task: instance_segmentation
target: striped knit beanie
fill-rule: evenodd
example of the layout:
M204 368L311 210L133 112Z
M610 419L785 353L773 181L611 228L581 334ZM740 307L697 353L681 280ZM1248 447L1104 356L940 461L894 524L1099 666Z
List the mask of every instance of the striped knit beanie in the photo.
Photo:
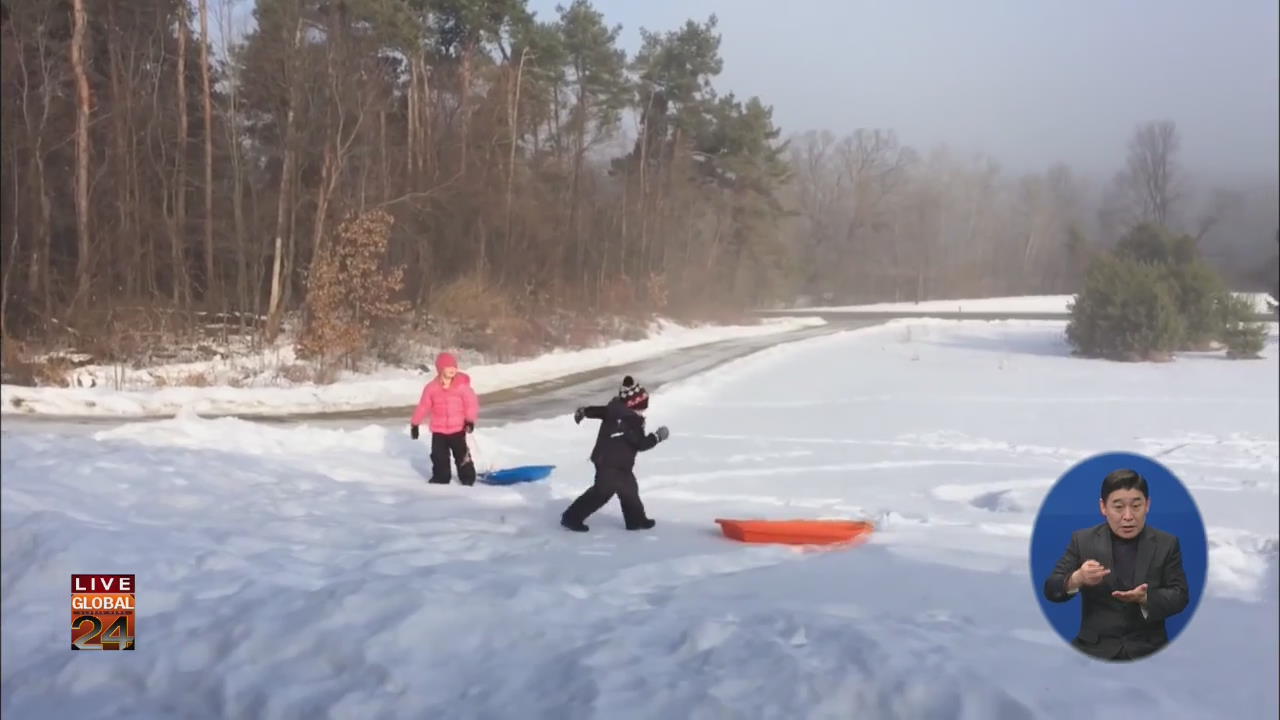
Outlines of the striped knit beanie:
M635 410L642 410L648 407L649 396L644 387L635 382L634 378L628 375L623 380L618 395L624 401L628 408Z

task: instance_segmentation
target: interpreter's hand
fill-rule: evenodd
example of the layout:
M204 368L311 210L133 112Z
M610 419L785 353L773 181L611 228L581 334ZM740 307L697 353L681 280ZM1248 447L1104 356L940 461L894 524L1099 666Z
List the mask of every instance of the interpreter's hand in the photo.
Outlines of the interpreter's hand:
M575 410L574 417L575 424L580 424L585 416L586 409L584 407L580 407Z
M1147 595L1148 585L1145 583L1127 591L1114 591L1111 596L1120 601L1133 603L1143 605L1147 604Z
M1078 570L1074 573L1079 586L1086 586L1090 587L1098 585L1111 571L1095 560L1090 559L1084 562Z
M411 425L410 430L410 434L412 439L417 440L419 437L419 426L415 425Z

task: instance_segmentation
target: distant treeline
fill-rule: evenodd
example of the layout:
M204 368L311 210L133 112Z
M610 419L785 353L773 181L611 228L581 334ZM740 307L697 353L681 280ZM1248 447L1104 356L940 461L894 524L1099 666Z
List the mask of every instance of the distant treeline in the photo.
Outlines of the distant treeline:
M576 0L548 19L534 19L521 0L257 0L251 26L232 27L231 3L176 0L26 0L5 3L3 21L3 327L6 338L94 331L134 310L236 313L273 337L284 314L308 307L309 269L340 241L343 221L379 210L393 222L380 264L404 269L391 301L419 316L458 310L459 287L485 295L484 311L522 315L593 308L607 312L710 311L792 301L801 294L856 301L1074 290L1089 255L1139 219L1186 227L1209 241L1221 232L1274 234L1249 218L1275 223L1275 195L1228 194L1195 208L1178 191L1176 128L1156 122L1136 130L1125 170L1112 188L1089 189L1064 164L1033 176L1009 178L991 160L916 153L888 130L862 130L842 138L814 132L784 141L765 100L740 98L713 85L723 66L715 16L663 32L645 32L634 56L619 49L619 32L588 1Z

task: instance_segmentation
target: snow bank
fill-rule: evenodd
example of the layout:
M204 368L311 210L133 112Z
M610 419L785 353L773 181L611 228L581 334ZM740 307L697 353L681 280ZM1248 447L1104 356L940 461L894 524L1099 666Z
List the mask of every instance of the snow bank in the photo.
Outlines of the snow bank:
M813 307L802 309L810 312L823 311L927 312L1020 313L1069 313L1068 305L1074 300L1075 295L1051 295L1047 296L1024 296L924 301L919 303L911 302L884 303L835 307ZM1235 293L1252 301L1257 312L1264 313L1273 311L1267 301L1270 296L1265 293Z
M131 390L111 390L107 379L116 369L100 367L78 370L98 387L36 388L11 385L0 386L0 414L137 417L171 416L186 407L201 414L244 415L311 413L409 406L416 402L429 376L417 371L387 369L364 375L347 375L331 385L300 384L289 387L165 387ZM558 351L525 361L464 367L478 392L485 393L549 380L571 374L638 361L680 349L726 340L785 332L825 324L817 318L777 318L755 325L686 327L668 322L657 322L650 338L576 351ZM217 363L192 363L165 369L168 374L220 375ZM432 357L423 357L423 364L430 365ZM276 360L291 361L291 355Z
M358 424L338 429L193 417L128 424L79 436L7 431L0 455L4 634L0 710L12 717L497 718L926 718L1009 720L1143 715L1165 720L1276 717L1280 602L1276 583L1280 442L1280 369L1274 333L1260 362L1194 355L1160 365L1084 361L1069 357L1060 323L924 323L884 325L773 348L654 395L649 423L670 425L672 438L638 461L643 498L658 526L645 534L625 531L615 502L590 519L588 535L563 532L558 513L592 480L587 454L596 428L561 417L478 430L475 438L491 464L556 463L551 480L522 487L426 486L427 448L402 431ZM1031 523L1052 481L1082 458L1113 448L1156 454L1188 484L1207 526L1211 545L1209 587L1185 632L1160 654L1130 666L1103 666L1066 647L1041 615L1027 566ZM68 651L68 576L76 571L137 573L139 649L124 656ZM878 527L870 543L851 551L812 551L736 544L718 534L715 517L823 517L872 518Z

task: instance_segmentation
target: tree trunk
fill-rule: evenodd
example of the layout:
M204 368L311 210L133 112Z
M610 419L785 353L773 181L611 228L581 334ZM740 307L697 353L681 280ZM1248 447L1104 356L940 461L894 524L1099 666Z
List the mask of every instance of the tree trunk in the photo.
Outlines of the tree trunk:
M75 206L78 250L76 271L77 289L73 306L89 300L91 259L91 242L89 222L89 163L90 159L89 120L91 101L85 61L86 32L87 20L84 0L72 0L73 26L71 49L71 59L77 94L75 131L76 159Z
M679 287L684 288L689 288L688 273L693 263L692 251L695 229L694 224L690 222L683 233L684 239L684 249L683 256L678 276L679 280Z
M433 184L437 179L438 166L431 162L432 144L432 128L430 76L427 69L425 56L420 53L418 59L419 69L420 89L418 95L419 121L418 130L419 134L418 151L419 173L430 178Z
M245 312L257 313L258 283L254 281L251 292L249 277L261 278L255 268L251 271L246 244L245 220L243 202L243 184L241 152L238 127L237 101L238 95L239 75L233 71L227 78L228 108L224 116L232 185L232 196L233 224L236 265L236 301L232 306L237 310L241 328L244 329ZM224 3L222 20L227 28L231 27L231 7Z
M421 52L410 59L410 75L407 95L406 126L407 149L405 163L407 184L410 191L416 190L421 180L426 173L428 154L430 150L429 86L425 58Z
M350 130L346 131L345 104L339 102L331 140L326 138L320 184L317 190L317 201L313 224L312 258L318 257L324 251L326 238L325 231L329 208L345 169L345 163L352 145L362 134L365 116L365 107L360 107L355 121ZM329 57L329 82L335 93L341 92L339 79L340 73L335 67L332 52Z
M484 217L482 213L477 218L476 226L478 251L476 269L477 273L477 277L482 279L485 277L487 268L487 244L486 240L487 236L487 231L484 224Z
M618 263L616 271L620 274L625 271L626 263L626 251L629 246L628 239L628 220L630 213L630 198L631 178L624 174L622 178L622 190L620 228L618 247Z
M459 170L460 174L466 172L469 138L469 88L473 47L468 43L462 48L461 69L459 80L459 109L461 129L461 136Z
M380 201L385 201L391 197L390 174L387 128L387 110L379 110L379 137Z
M201 67L204 107L204 139L205 161L204 196L205 203L204 254L206 278L206 294L217 293L219 284L215 277L213 229L214 219L213 196L212 101L210 83L209 58L208 0L199 0L199 8L202 40L201 45Z
M33 246L28 266L26 288L33 301L38 297L43 298L43 313L46 318L52 315L52 297L49 277L50 273L51 237L51 204L49 199L45 172L44 135L50 113L53 88L48 76L48 64L41 62L41 117L34 124L29 114L30 103L28 98L29 74L25 59L25 51L20 47L12 49L19 64L22 77L22 95L18 102L23 116L27 139L32 143L30 161L35 179L34 187L37 209ZM15 174L15 188L27 189ZM38 50L42 57L44 53L43 43L38 43ZM17 232L17 223L15 218L15 232ZM16 255L11 261L17 262Z
M45 317L51 316L53 308L52 289L50 280L51 268L51 248L52 207L48 191L42 144L38 141L36 147L37 154L35 160L38 201L37 250L32 260L32 282L39 283Z
M564 158L564 148L561 136L561 129L563 125L561 118L560 88L558 83L553 85L552 96L552 117L548 119L549 126L548 131L548 137L555 150L557 165L563 164Z
M14 199L13 216L10 220L12 225L12 238L9 250L5 256L8 262L4 269L3 277L0 281L0 338L7 342L8 338L8 308L10 280L14 267L20 263L20 249L19 240L21 236L19 229L19 220L21 209L21 184L18 180L17 175L18 162L16 156L10 165L13 171L12 184Z
M242 312L249 310L252 304L250 297L249 283L250 271L247 254L245 220L243 204L243 190L242 171L239 160L239 150L235 149L231 151L234 158L232 162L232 197L237 269L237 309ZM233 142L239 142L238 138L233 134Z
M328 209L332 194L337 183L338 171L338 161L335 155L339 151L330 144L325 143L321 176L321 181L317 189L316 204L313 223L312 259L319 258L324 251L325 243L325 224Z
M573 168L570 186L570 204L568 221L569 239L574 245L577 252L577 264L584 274L585 279L586 268L584 243L582 241L579 226L580 178L582 171L585 149L585 134L587 109L586 104L587 100L585 84L579 72L579 89L574 121L575 125L575 142ZM584 281L583 288L587 287Z
M721 239L723 235L723 230L725 215L724 191L720 192L722 202L716 207L716 225L709 245L705 263L705 272L707 277L712 277L716 261L719 258Z
M599 306L603 293L606 277L606 269L610 251L611 244L608 239L612 233L606 232L603 237L601 244L601 252L600 261L597 270L597 276L595 290L595 296L593 305ZM626 178L623 181L624 197L625 199ZM625 223L625 207L624 212L621 218L621 222ZM621 228L619 231L619 238L621 238ZM610 227L615 223L611 222Z
M260 278L256 265L251 271L246 243L245 217L243 203L243 173L237 107L239 75L232 75L228 81L229 109L225 115L232 185L232 204L236 254L236 283L237 301L235 306L240 313L242 328L244 312L251 311L257 316L259 294L257 281L250 284L249 277ZM230 27L231 7L224 5L226 23Z
M289 208L288 242L285 249L285 257L283 269L283 287L281 305L281 309L293 306L292 303L297 257L298 216L300 203L299 198L301 191L299 183L295 182L292 187Z
M140 252L134 255L127 246L137 242L137 233L130 231L129 215L132 204L130 197L127 136L126 125L127 113L120 110L127 106L129 93L125 88L121 66L121 52L117 36L111 35L108 51L109 71L109 83L113 110L110 114L112 133L112 151L110 161L114 178L115 201L117 216L116 238L119 245L114 254L120 260L125 277L123 283L126 296L134 297L136 292L135 281ZM108 27L116 27L115 0L111 0L105 3Z
M185 83L187 27L184 13L180 11L178 21L177 72L178 136L174 193L175 197L175 213L171 241L171 254L173 266L173 302L179 306L183 299L190 297L187 281L187 271L185 263L186 205L186 158L188 139L188 120L186 87Z
M514 99L510 107L510 139L511 145L507 169L505 209L506 213L505 230L506 240L509 249L511 247L512 223L513 184L519 134L518 130L519 112L522 73L525 62L529 54L527 51L522 51L515 82Z
M414 188L415 173L418 163L418 154L417 143L419 119L418 101L419 67L417 56L410 58L410 72L409 85L407 91L406 116L406 138L407 150L405 159L406 179L409 187Z
M1022 263L1022 271L1019 275L1024 278L1031 277L1033 270L1032 264L1037 246L1037 238L1034 225L1028 233L1024 248Z
M286 115L280 187L277 202L276 227L267 320L265 330L265 338L268 343L274 342L279 333L283 311L285 236L287 232L290 236L289 246L292 247L291 210L292 183L295 162L297 86L295 82L290 82ZM302 38L303 24L300 17L296 25L287 61L292 68L296 60L296 54Z
M671 193L674 168L676 157L680 154L681 130L677 126L672 141L672 157L664 162L662 183L658 190L654 213L656 222L660 223L657 242L660 246L655 252L658 256L657 272L665 272L666 252L668 241L666 234L661 232L667 218L663 214L665 210L666 202ZM645 266L645 273L646 277L654 271L654 264L651 256Z
M647 166L649 149L648 142L651 133L649 124L653 122L652 115L653 96L651 92L645 115L645 122L642 128L640 167L640 212L641 216L640 241L640 265L643 271L648 250L648 194Z

